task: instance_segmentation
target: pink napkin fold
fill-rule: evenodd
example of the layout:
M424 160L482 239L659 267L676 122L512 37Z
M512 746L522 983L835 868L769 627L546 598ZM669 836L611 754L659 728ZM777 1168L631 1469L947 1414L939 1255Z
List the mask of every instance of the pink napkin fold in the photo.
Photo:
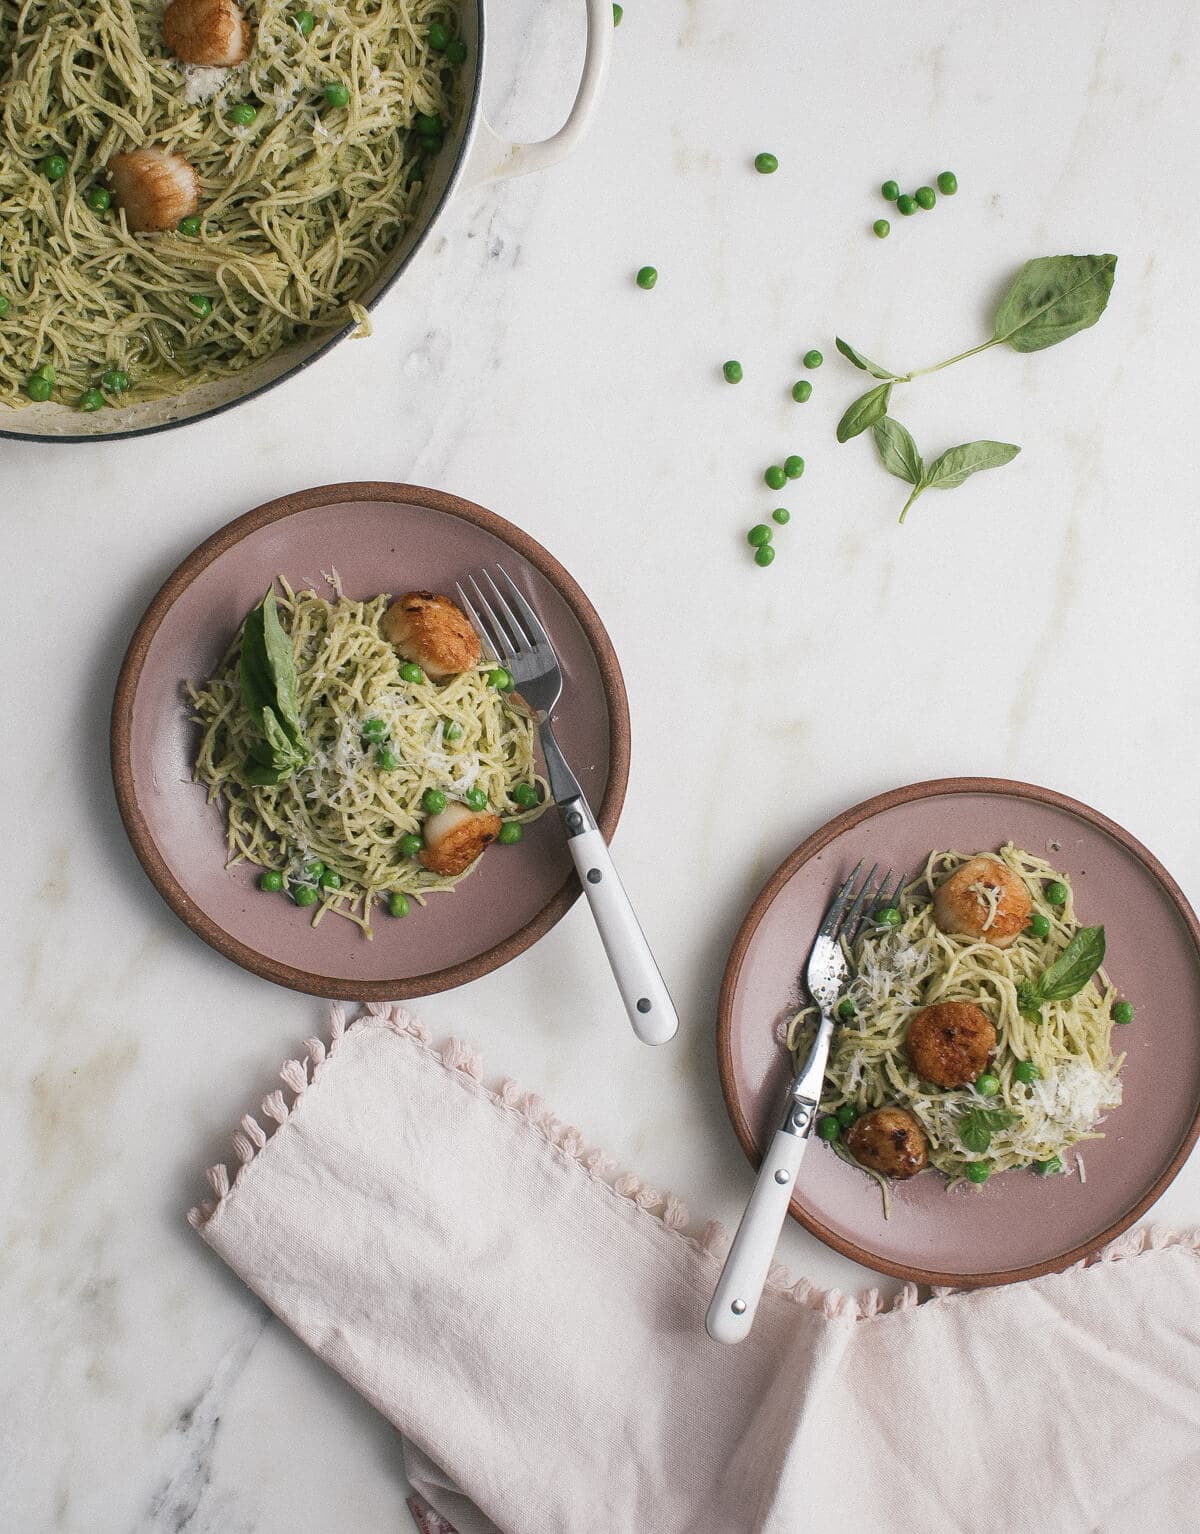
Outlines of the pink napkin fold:
M874 1290L857 1299L776 1274L749 1341L728 1349L707 1340L702 1320L719 1269L720 1229L693 1233L685 1206L626 1174L510 1081L489 1090L477 1055L457 1040L434 1050L421 1025L400 1007L374 1007L350 1026L334 1006L329 1047L313 1038L262 1106L262 1120L247 1116L233 1139L240 1167L208 1170L214 1197L189 1216L206 1241L290 1328L403 1431L408 1474L426 1502L463 1534L788 1534L860 1527L911 1534L1144 1533L1149 1518L1179 1529L1195 1527L1200 1468L1200 1234L1133 1232L1067 1273L998 1289L940 1293L922 1302L911 1285L887 1308Z

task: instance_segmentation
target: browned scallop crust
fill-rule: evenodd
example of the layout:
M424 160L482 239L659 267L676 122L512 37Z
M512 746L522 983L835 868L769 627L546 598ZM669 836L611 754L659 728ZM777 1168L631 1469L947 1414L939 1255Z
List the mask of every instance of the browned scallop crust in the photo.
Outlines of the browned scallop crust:
M147 148L113 156L108 163L107 170L117 204L124 210L128 228L134 232L154 232L174 229L181 219L195 213L199 206L200 189L197 175L190 163L182 156Z
M429 871L448 876L456 876L463 873L499 835L502 823L499 817L489 812L480 812L462 820L441 836L433 846L427 847L419 854L419 860Z
M248 57L251 41L251 29L243 12L234 0L172 0L163 15L163 37L165 45L181 62L208 67L230 67L241 63Z
M860 1164L891 1178L904 1179L918 1174L928 1163L928 1139L916 1118L904 1109L883 1106L860 1117L851 1125L846 1135L846 1146Z
M993 856L982 855L972 858L957 869L938 887L932 900L935 924L945 933L985 939L998 947L1008 947L1027 926L1032 907L1032 901L1024 882L1004 864ZM981 885L997 893L998 899L994 918L985 929L990 905L972 885Z
M919 1011L910 1022L906 1043L907 1053L913 1068L922 1079L944 1088L964 1086L975 1081L988 1065L996 1049L997 1037L993 1024L977 1005L966 1002L949 1002L932 1005Z
M381 621L382 633L404 658L417 664L431 677L440 678L456 674L478 664L482 653L480 640L468 618L454 602L444 595L426 591L403 594L389 606Z

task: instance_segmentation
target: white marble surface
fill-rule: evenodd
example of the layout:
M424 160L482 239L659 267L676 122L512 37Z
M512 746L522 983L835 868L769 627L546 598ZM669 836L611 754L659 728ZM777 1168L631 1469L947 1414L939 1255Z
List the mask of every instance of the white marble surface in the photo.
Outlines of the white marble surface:
M378 316L376 332L255 405L175 434L97 447L0 445L0 487L11 575L6 642L6 1058L1 1080L0 1524L15 1531L266 1534L403 1528L403 1487L392 1433L225 1274L182 1221L246 1097L320 1020L322 1008L233 969L178 924L143 878L118 825L107 770L107 710L119 658L145 602L179 558L220 523L282 491L346 478L412 479L473 497L527 527L576 573L606 620L624 664L634 723L634 765L616 851L685 1018L677 1045L652 1053L633 1042L583 908L510 968L420 1008L436 1034L457 1030L622 1161L702 1212L735 1220L751 1179L720 1102L713 1051L714 1004L724 956L750 897L781 856L838 809L895 784L946 774L998 774L1043 782L1093 803L1141 837L1200 899L1200 827L1195 808L1200 541L1195 462L1196 253L1200 239L1193 133L1200 86L1200 15L1192 4L793 4L786 0L628 0L601 120L574 159L551 174L464 197ZM835 330L881 358L928 363L983 337L994 295L1027 256L1088 249L1120 253L1116 291L1099 327L1034 357L992 352L912 388L902 415L931 448L989 434L1024 445L1015 464L895 518L902 496L865 441L837 448L832 426L861 379L833 354ZM563 106L579 51L579 5L493 4L497 47L488 100L511 126L547 130ZM949 163L960 176L959 197L872 239L884 176L916 184ZM821 1282L858 1287L868 1276L790 1228L783 1255ZM750 564L741 536L778 498L794 511L771 571ZM1178 1224L1200 1217L1200 1165L1191 1164L1154 1213ZM760 486L761 467L792 450L809 460L803 483L776 499ZM800 353L817 344L827 355L808 406L787 399ZM764 146L782 161L773 179L747 169ZM748 375L735 391L716 372L734 354ZM651 295L630 282L647 260L662 272Z

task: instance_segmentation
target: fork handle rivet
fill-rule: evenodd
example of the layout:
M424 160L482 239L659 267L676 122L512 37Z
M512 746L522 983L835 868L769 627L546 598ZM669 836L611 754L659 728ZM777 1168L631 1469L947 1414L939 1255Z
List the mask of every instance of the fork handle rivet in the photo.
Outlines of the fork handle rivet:
M603 875L600 869L594 868L587 871L586 877L589 883L596 884L601 882Z
M781 1185L786 1184L789 1180L789 1174L786 1169L781 1168L774 1173L774 1178L777 1183Z
M636 1004L638 1012L644 1014L650 1012L652 1005L651 1001L647 998L642 997L638 1000Z
M583 821L581 815L576 811L570 811L566 816L566 823L569 830L573 832L577 832L581 830L583 826Z
M731 1304L731 1311L736 1315L740 1316L744 1314L747 1308L745 1300L735 1299Z

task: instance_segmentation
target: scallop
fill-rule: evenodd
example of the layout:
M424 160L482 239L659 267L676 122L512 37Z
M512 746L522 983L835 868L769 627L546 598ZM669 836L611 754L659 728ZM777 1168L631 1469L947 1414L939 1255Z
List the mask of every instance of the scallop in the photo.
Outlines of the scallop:
M153 232L174 229L181 219L195 213L199 208L200 192L198 177L193 167L184 157L160 150L143 148L112 157L108 163L108 175L118 205L124 210L128 227L135 232Z
M895 1179L903 1179L916 1175L927 1165L929 1144L923 1128L913 1115L904 1109L885 1106L867 1113L856 1119L846 1134L846 1145L859 1164Z
M440 679L459 673L479 663L482 653L480 641L469 619L451 599L443 595L427 591L414 591L401 596L389 606L381 621L382 633L406 661L417 663L430 678Z
M424 826L425 849L419 854L419 860L429 871L448 876L460 876L499 835L502 823L498 816L488 811L473 811L460 801L453 801L438 813L429 817Z
M985 854L969 859L944 880L933 896L933 914L936 925L944 933L986 940L997 947L1006 947L1012 944L1027 925L1032 908L1031 897L1022 879L997 858Z
M232 67L245 61L250 51L252 32L244 12L234 0L172 0L163 15L163 38L166 46L182 63L211 67Z

